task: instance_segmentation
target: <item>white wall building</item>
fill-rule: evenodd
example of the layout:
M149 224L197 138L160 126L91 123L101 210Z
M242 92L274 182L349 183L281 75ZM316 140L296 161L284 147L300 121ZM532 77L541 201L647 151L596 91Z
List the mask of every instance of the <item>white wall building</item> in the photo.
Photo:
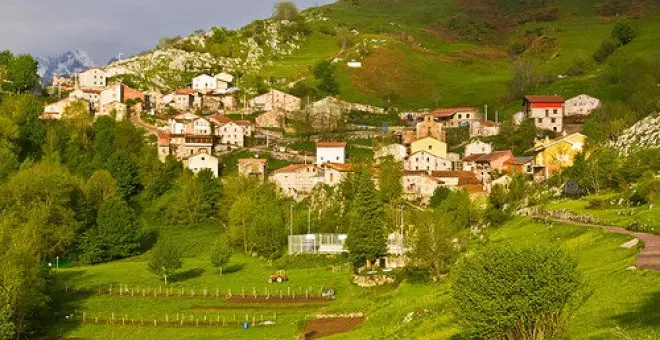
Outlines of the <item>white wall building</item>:
M293 164L274 171L270 178L270 181L276 184L284 194L295 199L300 199L310 192L314 186L324 181L324 177L320 168L312 164Z
M203 170L208 169L213 173L215 177L218 177L219 162L217 157L204 153L199 153L184 159L184 165L194 173L196 174Z
M106 86L107 82L107 76L105 72L101 70L96 68L92 68L79 74L78 77L78 86L82 88L102 88Z
M410 155L404 165L405 170L412 171L439 171L452 170L453 163L451 160L439 157L429 152L425 151L419 151L411 155Z
M385 157L392 156L395 161L403 162L406 156L407 156L407 152L405 146L400 144L392 144L384 146L375 152L374 157L377 160Z
M483 142L479 140L474 140L465 146L464 157L466 157L475 154L490 154L492 151L492 145L488 143Z
M346 150L347 142L317 142L316 147L317 147L316 156L316 164L319 165L326 163L335 163L344 164L346 161Z
M565 105L565 116L582 115L587 115L597 108L601 107L601 103L599 99L589 96L585 94L582 94L575 97L566 100Z
M297 111L301 110L301 99L297 97L272 88L269 92L253 98L248 101L249 108L253 111L272 111L275 109L280 109L289 112Z
M192 81L192 89L204 92L209 91L213 91L217 89L217 78L204 74L195 77Z

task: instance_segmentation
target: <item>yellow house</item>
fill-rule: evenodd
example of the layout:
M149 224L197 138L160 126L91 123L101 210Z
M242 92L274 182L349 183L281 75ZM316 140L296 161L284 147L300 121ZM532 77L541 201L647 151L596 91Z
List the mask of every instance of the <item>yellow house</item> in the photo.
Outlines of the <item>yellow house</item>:
M411 150L410 154L415 154L416 152L423 151L430 153L438 157L447 159L447 144L435 138L431 137L424 137L426 138L417 139L411 143Z
M580 133L575 133L558 139L552 140L546 139L537 143L533 149L534 153L534 178L549 178L554 172L559 171L564 168L572 166L575 158L578 153L582 152L586 137Z

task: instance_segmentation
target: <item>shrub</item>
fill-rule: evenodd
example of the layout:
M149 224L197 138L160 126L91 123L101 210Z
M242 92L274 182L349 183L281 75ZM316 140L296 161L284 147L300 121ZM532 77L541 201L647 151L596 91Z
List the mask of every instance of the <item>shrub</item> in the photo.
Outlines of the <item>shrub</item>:
M567 75L571 76L584 75L589 67L589 61L585 58L581 56L577 56L573 61L571 65L567 68L566 73Z
M636 34L634 29L630 23L626 22L620 22L615 24L612 30L611 34L612 38L617 40L621 45L625 45L631 42L635 38Z
M521 55L521 54L525 52L526 48L527 48L523 41L519 40L514 40L516 41L513 41L509 44L507 49L509 54L513 56Z
M620 41L613 39L604 39L597 51L593 55L593 59L597 62L601 63L605 61L620 45Z
M492 339L538 339L538 333L550 338L561 335L565 322L579 301L583 285L581 275L577 269L578 261L566 251L552 247L540 247L521 250L498 246L486 248L456 265L452 273L452 296L455 303L456 320L463 329L467 338Z

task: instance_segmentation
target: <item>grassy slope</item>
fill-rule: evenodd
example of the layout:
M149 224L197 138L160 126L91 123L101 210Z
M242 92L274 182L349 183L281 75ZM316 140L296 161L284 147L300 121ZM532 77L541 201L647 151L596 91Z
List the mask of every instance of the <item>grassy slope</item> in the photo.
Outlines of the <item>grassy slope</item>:
M340 97L352 101L386 105L383 96L391 91L399 97L394 103L402 109L415 109L439 106L472 105L480 107L488 103L492 111L499 110L503 119L519 109L519 101L503 99L511 72L511 59L506 55L505 46L488 46L447 39L433 29L438 22L460 11L453 1L417 0L413 1L364 2L357 9L342 2L310 10L330 18L331 23L357 29L360 33L355 40L372 39L387 41L384 46L376 49L366 58L362 69L350 69L341 63L337 73L341 89ZM510 37L521 36L527 30L541 26L559 41L556 57L530 57L540 74L552 77L563 74L576 57L581 56L589 59L604 38L608 36L615 20L599 18L594 6L598 1L589 0L569 1L558 0L557 4L562 14L561 19L551 23L526 23L507 33L504 42ZM309 67L317 61L341 54L336 38L315 32L294 55L276 61L264 70L265 74L291 78L304 77L310 80ZM572 77L541 86L533 91L539 93L556 93L568 97L583 93L589 93L604 99L615 99L617 95L603 80L601 67L595 66L586 76ZM638 38L615 53L612 57L650 56L657 52L657 45L660 40L660 12L651 9L644 18L632 20L639 30Z
M246 331L235 328L222 329L212 328L174 328L126 327L55 322L50 325L50 334L94 338L118 338L136 337L146 339L169 338L201 339L217 336L233 338L294 338L301 320L321 311L366 311L368 316L366 323L352 333L334 336L330 339L394 338L422 338L445 339L460 334L450 315L449 285L445 282L437 284L429 284L404 282L396 288L359 289L349 283L349 270L345 268L333 271L322 267L301 269L289 268L290 283L268 286L271 290L312 286L317 287L333 285L339 294L338 300L319 308L304 310L277 310L278 325ZM491 242L507 243L522 247L538 245L565 246L580 256L580 266L593 293L569 324L568 334L572 338L610 339L614 338L651 339L660 335L660 315L655 307L660 297L660 273L624 270L633 263L638 250L617 248L629 238L592 229L559 224L548 225L532 223L523 218L519 218L492 232ZM207 253L212 241L221 235L217 229L209 227L195 230L171 229L162 231L180 240L186 252L183 275L171 286L200 289L208 287L210 291L231 289L235 292L243 287L250 291L255 286L260 292L266 288L265 279L274 268L265 261L237 254L232 261L232 272L220 278L209 264ZM172 319L178 313L202 319L204 315L232 319L234 314L241 319L246 313L259 319L262 313L267 319L274 311L268 308L255 310L192 311L195 306L227 306L223 302L212 299L189 298L179 299L159 299L136 297L61 297L57 299L61 313L77 310L104 317L114 312L118 317L126 313L129 318L158 318L162 321L167 313ZM134 258L91 267L77 267L59 270L56 275L61 285L96 287L122 283L132 286L139 284L154 287L160 284L160 280L145 269L149 253Z

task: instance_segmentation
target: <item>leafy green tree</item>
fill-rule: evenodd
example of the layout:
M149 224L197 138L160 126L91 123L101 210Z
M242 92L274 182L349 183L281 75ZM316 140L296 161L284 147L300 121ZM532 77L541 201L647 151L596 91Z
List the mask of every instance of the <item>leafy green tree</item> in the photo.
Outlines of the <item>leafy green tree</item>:
M322 93L329 95L337 95L339 92L339 85L337 81L334 73L335 69L333 64L329 61L321 61L316 64L313 69L313 73L317 82L317 89Z
M583 283L576 258L563 249L554 247L521 249L498 246L489 246L462 260L452 269L452 296L455 303L454 314L466 337L485 339L497 338L516 339L537 339L539 334L549 337L558 337L562 336L565 325L575 307L579 304Z
M97 170L90 177L84 187L86 198L91 207L98 209L102 203L110 200L116 197L118 188L115 180L108 170Z
M143 133L129 120L124 120L116 125L116 132L114 142L114 150L119 153L123 153L138 156L144 143Z
M538 84L538 77L534 65L526 61L521 61L514 62L514 65L512 77L509 83L509 87L510 95L514 98L521 98L528 92Z
M4 147L0 147L0 183L4 182L11 174L18 170L19 166L18 160L15 154L9 149Z
M121 197L127 200L133 197L139 192L141 184L139 180L138 166L133 158L124 154L113 154L108 161L108 168L113 177L116 181L118 186L118 192Z
M140 244L140 238L135 214L125 201L115 198L102 203L98 215L97 222L97 226L86 233L83 258L88 263L100 263L122 258L130 257L137 254Z
M5 82L2 85L3 89L11 92L20 93L33 89L38 83L38 74L37 76L38 63L29 55L19 55L10 59L6 66Z
M242 193L236 197L236 200L231 205L228 218L228 235L230 243L235 246L242 246L246 255L251 251L252 247L250 240L253 234L253 229L251 231L252 221L255 216L251 214L255 209L255 204L253 196L251 193Z
M377 198L371 175L367 169L360 169L355 175L355 193L353 198L350 203L348 215L349 225L348 236L345 245L349 252L349 256L355 267L356 268L368 261L370 263L380 257L387 253L386 235L383 228L384 220L383 212L381 204Z
M474 208L468 192L464 190L459 191L451 191L445 200L443 200L436 210L448 216L456 226L463 228L469 228L473 222L479 219Z
M183 255L177 243L172 239L163 238L165 239L159 239L158 241L152 250L151 259L148 265L149 270L156 275L163 276L165 284L168 285L168 278L183 266Z
M429 274L434 281L438 280L448 273L463 249L464 245L460 233L463 231L454 224L444 215L437 212L422 212L415 214L414 223L416 232L414 238L414 246L410 256L413 266L429 272Z
M95 121L92 127L94 137L93 138L92 148L94 152L94 156L97 161L102 164L106 162L114 152L114 148L116 129L116 125L115 120L108 116L102 116Z
M288 20L290 21L296 18L298 14L298 9L294 2L290 1L279 1L274 6L274 10L273 17L278 20Z
M256 193L252 214L253 214L251 230L253 230L252 237L252 243L256 252L268 258L273 259L277 258L282 255L286 242L286 230L284 226L284 213L282 207L278 201L275 189L271 184L265 184L260 186Z
M394 204L400 200L403 192L403 188L401 182L403 168L401 163L394 160L393 156L389 156L380 160L379 167L379 181L380 193L385 203Z
M636 34L635 30L632 25L628 22L619 22L614 25L611 34L613 39L615 39L619 41L621 45L625 45L631 42L635 38Z
M596 62L601 63L605 61L615 51L619 48L620 44L619 40L609 38L604 40L603 40L601 44L597 50L593 53L593 58Z
M220 277L223 275L223 268L230 262L232 254L232 250L230 246L223 240L219 240L215 242L215 243L211 251L211 264L215 267L219 268Z
M179 190L177 191L171 208L168 212L172 221L177 224L186 225L199 225L209 221L216 217L220 198L220 183L214 176L210 170L204 170L195 175L188 171L177 182Z
M615 141L623 131L635 122L636 118L632 111L623 102L605 102L602 106L591 113L585 122L584 129L584 133L592 143L602 143L608 141Z
M434 192L429 202L429 207L434 208L435 208L439 207L442 202L446 199L448 198L451 193L451 189L444 187L438 187Z

